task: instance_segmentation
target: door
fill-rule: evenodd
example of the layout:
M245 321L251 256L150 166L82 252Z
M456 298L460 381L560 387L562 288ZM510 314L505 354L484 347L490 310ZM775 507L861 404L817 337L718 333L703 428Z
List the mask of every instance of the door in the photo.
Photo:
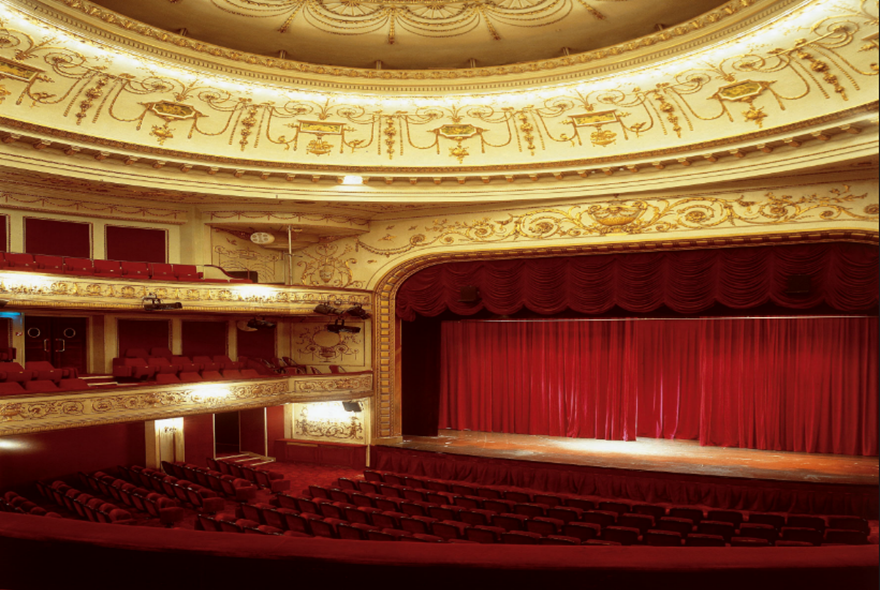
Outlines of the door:
M49 317L34 316L26 315L25 320L25 361L49 361L55 368L66 367L75 367L81 375L87 372L87 336L88 318Z
M240 420L239 411L215 414L215 456L234 454L240 453Z

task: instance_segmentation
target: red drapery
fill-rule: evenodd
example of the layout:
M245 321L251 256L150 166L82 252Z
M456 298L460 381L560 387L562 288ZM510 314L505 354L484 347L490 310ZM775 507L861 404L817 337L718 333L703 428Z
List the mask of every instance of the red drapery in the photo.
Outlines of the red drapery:
M460 315L472 315L485 308L493 313L510 315L524 308L542 314L555 314L568 309L585 314L601 314L616 306L635 313L646 313L665 306L676 312L688 314L704 311L716 303L735 309L746 309L770 302L793 309L808 309L823 303L842 311L862 311L875 308L878 303L878 250L876 246L844 243L785 246L586 256L562 258L464 262L430 267L410 277L401 287L396 297L397 315L405 320L413 320L417 314L432 317L448 310ZM810 276L811 290L807 296L787 292L788 276L805 275ZM459 302L461 286L478 286L481 299L478 303Z
M857 455L878 454L878 323L876 317L801 318L708 318L687 320L555 321L477 321L443 322L441 365L440 427L493 432L626 440L640 436L697 439L705 445Z

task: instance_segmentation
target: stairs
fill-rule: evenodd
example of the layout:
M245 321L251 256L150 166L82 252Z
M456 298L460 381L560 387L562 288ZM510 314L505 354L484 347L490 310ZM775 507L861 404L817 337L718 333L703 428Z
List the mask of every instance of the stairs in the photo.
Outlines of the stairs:
M216 458L243 464L254 467L275 462L275 457L269 457L250 452L242 452L237 454L219 456Z

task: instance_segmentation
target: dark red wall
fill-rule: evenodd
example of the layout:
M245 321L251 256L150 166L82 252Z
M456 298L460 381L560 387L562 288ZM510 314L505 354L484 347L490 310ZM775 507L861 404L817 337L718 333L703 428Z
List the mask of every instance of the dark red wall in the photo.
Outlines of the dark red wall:
M269 359L276 356L275 347L275 330L268 330L263 329L251 332L246 332L241 330L237 330L237 347L238 355L243 356Z
M170 348L170 320L119 320L117 326L118 347L120 356L125 356L125 352L130 348L144 348L149 353L151 348L156 347Z
M0 348L3 348L11 346L11 318L4 318L0 317Z
M266 443L266 431L265 408L255 408L257 409L240 410L240 433L241 439L240 443L242 453L247 451L263 455L267 454Z
M146 459L144 422L138 422L54 431L16 436L7 436L0 438L0 490L41 479L58 478L74 475L79 471L86 472L115 467L120 464L129 465L136 464L143 465Z
M226 322L195 321L183 321L182 326L182 355L190 358L203 355L225 355L227 351L227 334L228 328Z
M8 251L8 238L9 232L8 228L9 222L9 217L6 215L0 215L0 251Z
M112 260L165 263L167 258L166 250L167 238L167 230L116 226L106 226L106 258Z
M205 414L207 415L189 416L184 417L184 425L185 461L201 466L206 466L205 458L214 456L214 414Z
M33 218L24 218L25 253L86 258L91 258L91 223L75 222Z
M280 439L284 438L284 406L266 407L267 417L267 431L268 447L270 454L274 446L274 441Z

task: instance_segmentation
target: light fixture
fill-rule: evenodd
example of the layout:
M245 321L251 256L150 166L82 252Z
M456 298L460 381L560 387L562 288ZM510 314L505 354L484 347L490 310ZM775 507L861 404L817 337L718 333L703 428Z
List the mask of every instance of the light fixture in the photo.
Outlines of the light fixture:
M333 333L347 333L356 334L360 332L361 328L357 327L347 326L345 324L345 319L339 318L333 324L329 324L325 327L327 331Z
M345 175L342 179L342 185L363 185L363 177L355 175Z
M255 317L247 322L247 327L257 330L260 329L273 329L276 327L276 323L266 320L265 318L261 319Z
M326 304L320 304L314 308L314 312L316 313L328 315L342 315L345 311L330 306Z
M364 310L361 305L356 305L346 310L345 314L364 320L368 319L371 317L369 313Z
M150 293L142 299L143 305L145 311L165 311L182 309L183 307L182 303L178 302L172 303L162 303L161 299L154 294Z
M355 401L348 402L344 401L342 403L343 409L347 412L353 412L358 413L362 411L361 402Z

